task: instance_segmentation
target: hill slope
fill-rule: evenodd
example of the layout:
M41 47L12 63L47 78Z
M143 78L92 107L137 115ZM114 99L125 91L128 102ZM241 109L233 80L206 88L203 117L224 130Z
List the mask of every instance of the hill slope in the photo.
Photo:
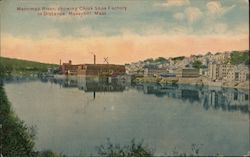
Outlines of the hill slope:
M35 72L45 72L49 69L48 68L58 67L58 65L54 64L50 64L37 62L25 60L9 58L1 57L0 59L0 63L4 69L5 71L10 72L22 72L26 73Z

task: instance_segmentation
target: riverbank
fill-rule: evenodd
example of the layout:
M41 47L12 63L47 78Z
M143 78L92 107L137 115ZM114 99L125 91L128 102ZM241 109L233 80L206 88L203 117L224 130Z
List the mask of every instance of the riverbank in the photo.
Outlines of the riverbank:
M30 156L34 156L33 148L34 146L33 137L34 139L34 133L32 129L24 124L24 122L19 119L14 113L12 110L10 102L8 100L2 84L0 86L0 122L2 126L1 131L1 142L2 148L1 152L3 156L25 156L29 157Z
M221 81L215 82L211 81L208 79L204 77L190 78L181 78L171 77L167 78L153 77L144 77L140 78L137 78L133 81L136 83L152 83L169 84L184 84L195 85L206 86L219 87L230 88L245 89L249 89L249 81L241 82L225 82Z

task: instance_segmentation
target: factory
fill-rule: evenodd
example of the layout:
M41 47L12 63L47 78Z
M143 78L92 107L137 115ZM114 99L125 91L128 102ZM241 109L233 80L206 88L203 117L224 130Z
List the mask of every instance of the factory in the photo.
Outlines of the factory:
M107 64L96 64L96 57L94 54L94 64L79 64L73 65L71 60L67 63L60 64L59 70L59 74L64 75L84 76L94 76L103 77L101 76L110 77L115 76L124 75L126 71L124 65L120 65L110 64L107 62Z

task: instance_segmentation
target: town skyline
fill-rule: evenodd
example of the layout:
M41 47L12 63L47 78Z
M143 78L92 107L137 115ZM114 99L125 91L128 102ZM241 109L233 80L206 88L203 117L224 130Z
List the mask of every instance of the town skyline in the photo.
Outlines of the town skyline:
M145 1L144 3L123 1L115 2L107 1L103 2L97 1L92 1L48 2L43 1L34 3L26 3L29 1L7 1L1 2L1 6L5 6L1 11L2 15L1 20L1 56L6 57L37 61L47 63L53 63L58 64L60 59L64 62L71 60L76 64L81 63L93 63L92 53L95 53L97 57L97 63L104 63L104 58L109 57L110 63L119 64L129 63L147 59L147 58L188 56L201 54L202 56L208 52L216 53L235 50L240 51L249 50L249 30L248 25L249 12L248 1L242 0L236 1L230 0L226 1L220 0L213 1L207 0L200 1L190 0L158 0L154 1ZM115 6L118 8L126 7L126 10L117 10L109 12L105 15L100 16L90 15L82 17L62 16L39 16L30 11L23 12L17 11L17 7L29 8L40 7L47 7L52 9L72 7L79 8L82 6L104 7L110 5Z

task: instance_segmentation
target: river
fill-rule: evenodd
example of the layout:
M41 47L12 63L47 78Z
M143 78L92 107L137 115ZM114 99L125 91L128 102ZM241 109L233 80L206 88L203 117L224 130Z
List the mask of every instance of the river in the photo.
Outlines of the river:
M37 133L35 141L37 150L44 150L49 149L63 153L67 155L86 155L95 154L95 147L105 143L108 137L114 143L127 144L133 139L139 141L143 140L146 145L153 149L156 155L169 155L175 150L188 153L191 152L192 144L198 145L200 149L199 155L216 155L217 153L225 155L243 155L247 153L249 149L249 117L248 113L249 95L248 91L233 89L177 85L161 85L151 84L129 85L85 83L83 86L75 82L49 81L31 80L33 81L19 81L9 82L5 84L5 90L15 112L28 126L35 126Z

